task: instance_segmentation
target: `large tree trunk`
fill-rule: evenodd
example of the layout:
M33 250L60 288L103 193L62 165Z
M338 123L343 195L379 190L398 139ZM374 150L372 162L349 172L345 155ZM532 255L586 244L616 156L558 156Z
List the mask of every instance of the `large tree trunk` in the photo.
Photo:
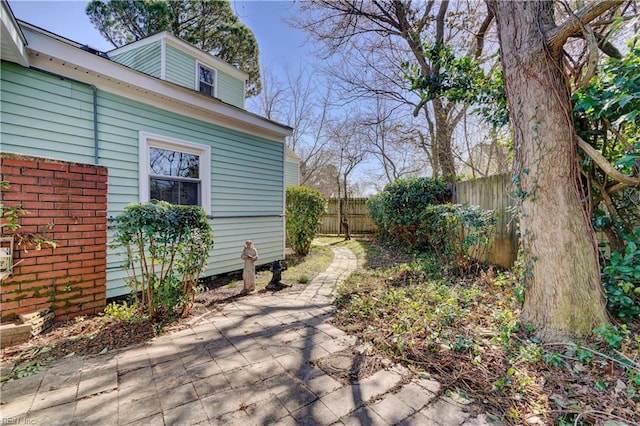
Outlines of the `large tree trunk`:
M595 237L590 221L581 204L577 177L576 146L569 91L561 60L561 51L550 51L544 32L554 27L552 1L496 1L490 3L496 15L509 110L515 135L516 155L515 175L516 191L520 198L520 223L525 265L525 278L528 285L521 320L534 327L538 336L545 341L559 340L564 341L589 335L595 327L609 322L602 290Z
M434 117L436 126L435 133L436 139L434 144L437 148L434 156L437 157L441 175L444 180L451 183L455 183L456 179L456 174L452 144L453 134L452 130L456 123L449 117L446 109L441 99L435 98L433 102Z

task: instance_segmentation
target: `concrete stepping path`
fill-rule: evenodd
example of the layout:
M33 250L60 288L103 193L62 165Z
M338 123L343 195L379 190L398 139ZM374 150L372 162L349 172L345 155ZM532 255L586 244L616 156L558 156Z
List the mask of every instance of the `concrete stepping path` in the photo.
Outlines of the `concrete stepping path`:
M275 293L260 293L243 297L223 306L221 311L209 313L192 320L189 328L160 336L147 343L104 355L56 360L46 371L30 377L3 383L0 392L0 414L3 424L64 425L360 425L486 425L491 423L485 415L472 417L467 407L441 395L440 383L418 378L400 366L392 366L354 384L343 385L315 366L312 362L354 346L357 340L327 322L334 312L333 300L335 287L357 268L357 258L346 248L330 246L335 256L328 269L317 276L304 287L298 286Z

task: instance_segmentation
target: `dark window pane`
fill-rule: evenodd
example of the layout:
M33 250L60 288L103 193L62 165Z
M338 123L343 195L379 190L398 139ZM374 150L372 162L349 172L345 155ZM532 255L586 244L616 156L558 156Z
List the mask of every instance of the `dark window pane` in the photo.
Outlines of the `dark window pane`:
M201 82L200 84L199 91L202 93L204 93L210 96L213 96L213 87L205 84Z
M199 194L199 189L200 185L199 182L180 182L179 200L179 204L184 205L200 205Z
M199 67L200 77L200 81L201 81L208 84L209 85L213 85L214 83L214 71L209 69L202 66Z
M212 70L202 66L199 66L199 91L206 94L210 96L214 96L214 90L215 72Z
M173 204L186 205L200 205L199 195L200 189L200 182L188 182L166 179L150 178L150 199L153 200L166 201Z
M192 178L199 179L199 155L151 147L150 150L150 162L151 174L164 176L168 176Z
M174 181L151 178L150 187L150 199L153 200L166 201L173 204L178 204L178 182Z

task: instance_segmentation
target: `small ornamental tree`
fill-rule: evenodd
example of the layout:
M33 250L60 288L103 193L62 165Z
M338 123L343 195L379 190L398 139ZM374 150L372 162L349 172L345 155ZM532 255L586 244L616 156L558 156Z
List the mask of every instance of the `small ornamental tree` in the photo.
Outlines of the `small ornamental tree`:
M309 253L312 241L316 235L318 226L327 206L327 200L319 191L301 186L295 186L286 188L286 221L287 243L296 253L303 256Z
M125 248L126 252L125 266L136 303L141 303L151 318L160 313L171 315L179 314L184 317L188 315L197 287L197 281L207 261L209 252L213 245L213 235L204 211L200 206L182 206L160 201L133 205L126 207L124 213L116 219L115 246Z

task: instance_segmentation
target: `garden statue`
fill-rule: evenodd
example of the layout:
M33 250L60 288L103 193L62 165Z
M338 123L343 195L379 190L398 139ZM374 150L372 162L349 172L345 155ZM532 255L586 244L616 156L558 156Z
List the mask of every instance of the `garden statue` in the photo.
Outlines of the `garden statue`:
M246 240L244 248L241 255L241 258L244 262L243 275L243 279L244 287L242 293L246 294L254 293L256 285L255 266L255 262L258 258L258 254L251 240Z
M274 291L281 290L285 285L281 281L281 272L287 269L286 265L285 267L279 259L273 262L270 270L273 274L272 279L266 287L266 289L271 290L276 290Z

